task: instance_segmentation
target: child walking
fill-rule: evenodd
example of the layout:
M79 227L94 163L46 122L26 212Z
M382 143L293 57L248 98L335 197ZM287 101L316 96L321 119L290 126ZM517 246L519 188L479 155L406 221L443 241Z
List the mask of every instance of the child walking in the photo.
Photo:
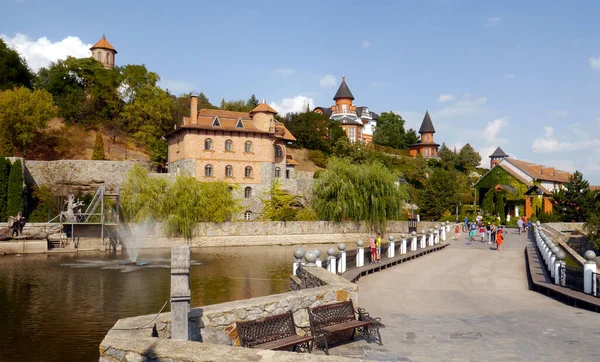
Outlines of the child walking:
M375 238L371 236L369 239L370 245L370 250L371 264L375 263L376 259L376 249Z
M455 233L454 240L459 240L459 237L460 229L458 224L456 224L455 229Z
M497 232L496 239L497 247L497 251L501 252L502 251L503 237L503 229L501 228L499 228Z

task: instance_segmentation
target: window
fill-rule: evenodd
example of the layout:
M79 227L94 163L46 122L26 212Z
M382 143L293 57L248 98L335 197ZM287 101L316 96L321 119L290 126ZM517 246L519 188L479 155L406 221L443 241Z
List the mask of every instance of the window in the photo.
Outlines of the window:
M345 114L347 111L347 106L346 104L342 104L342 109Z
M275 146L274 149L275 153L275 157L282 157L282 150L280 146Z
M245 152L248 153L253 152L253 143L250 141L246 141L245 146Z
M244 220L248 221L251 220L252 216L252 212L248 210L244 214Z
M245 169L245 177L247 178L251 178L253 173L252 167L248 166Z
M225 176L228 177L233 177L233 167L231 165L227 165L225 168Z
M286 170L286 178L289 179L290 177L290 170Z
M425 157L429 157L429 152L430 154L429 150L430 152L429 148L425 148L424 151Z
M252 188L250 187L246 187L245 190L244 197L247 198L247 199L252 197Z
M213 127L221 127L221 126L218 116L215 116L215 117L212 124Z
M205 166L205 176L208 177L212 177L213 175L213 166L209 164Z
M110 55L112 54L108 53L106 55L106 64L110 64Z
M236 128L244 128L243 122L241 118L239 118L236 124Z
M100 61L101 63L102 59L102 54L99 50L97 54L98 61Z
M208 138L204 140L204 149L207 150L212 150L213 148L213 144L212 139Z
M280 178L281 176L281 171L279 167L276 167L275 170L275 178Z
M361 127L358 131L358 139L361 140L362 140L363 136L363 132Z
M356 141L356 128L352 127L348 129L348 136L351 142L352 140L352 142Z
M225 151L231 151L229 152L233 151L233 144L232 140L226 140L225 145Z

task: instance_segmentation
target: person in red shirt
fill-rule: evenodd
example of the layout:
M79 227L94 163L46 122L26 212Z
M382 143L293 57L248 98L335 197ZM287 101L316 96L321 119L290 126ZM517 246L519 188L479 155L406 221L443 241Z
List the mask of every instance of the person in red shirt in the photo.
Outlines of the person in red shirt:
M498 228L496 235L497 250L500 252L502 251L503 237L503 228Z

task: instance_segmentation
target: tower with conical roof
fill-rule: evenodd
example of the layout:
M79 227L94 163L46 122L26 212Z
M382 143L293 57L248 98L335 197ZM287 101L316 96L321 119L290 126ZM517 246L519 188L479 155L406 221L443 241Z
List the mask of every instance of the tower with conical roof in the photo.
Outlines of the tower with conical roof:
M509 157L509 155L504 152L500 147L496 147L498 148L489 156L491 160L490 161L490 168L492 168L497 164L503 159Z
M116 50L108 41L103 34L101 39L89 49L92 51L92 57L100 62L104 67L109 69L115 67L115 56L118 52Z
M435 129L428 111L427 110L419 130L420 138L419 142L409 146L409 152L411 156L415 157L419 154L426 158L438 157L438 152L439 144L435 143L433 135L435 133Z

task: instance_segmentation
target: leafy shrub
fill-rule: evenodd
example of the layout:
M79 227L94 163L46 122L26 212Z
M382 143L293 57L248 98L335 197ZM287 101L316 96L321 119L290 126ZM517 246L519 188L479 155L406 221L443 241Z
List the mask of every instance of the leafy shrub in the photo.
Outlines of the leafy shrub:
M22 212L24 207L23 190L23 183L22 164L20 160L16 160L12 166L10 172L8 182L7 212L7 216L15 216L18 212Z
M323 168L327 167L327 155L321 151L317 150L308 150L307 156L309 160L313 162L316 166Z
M105 160L105 156L104 145L102 136L100 132L97 132L96 135L93 149L92 160Z

